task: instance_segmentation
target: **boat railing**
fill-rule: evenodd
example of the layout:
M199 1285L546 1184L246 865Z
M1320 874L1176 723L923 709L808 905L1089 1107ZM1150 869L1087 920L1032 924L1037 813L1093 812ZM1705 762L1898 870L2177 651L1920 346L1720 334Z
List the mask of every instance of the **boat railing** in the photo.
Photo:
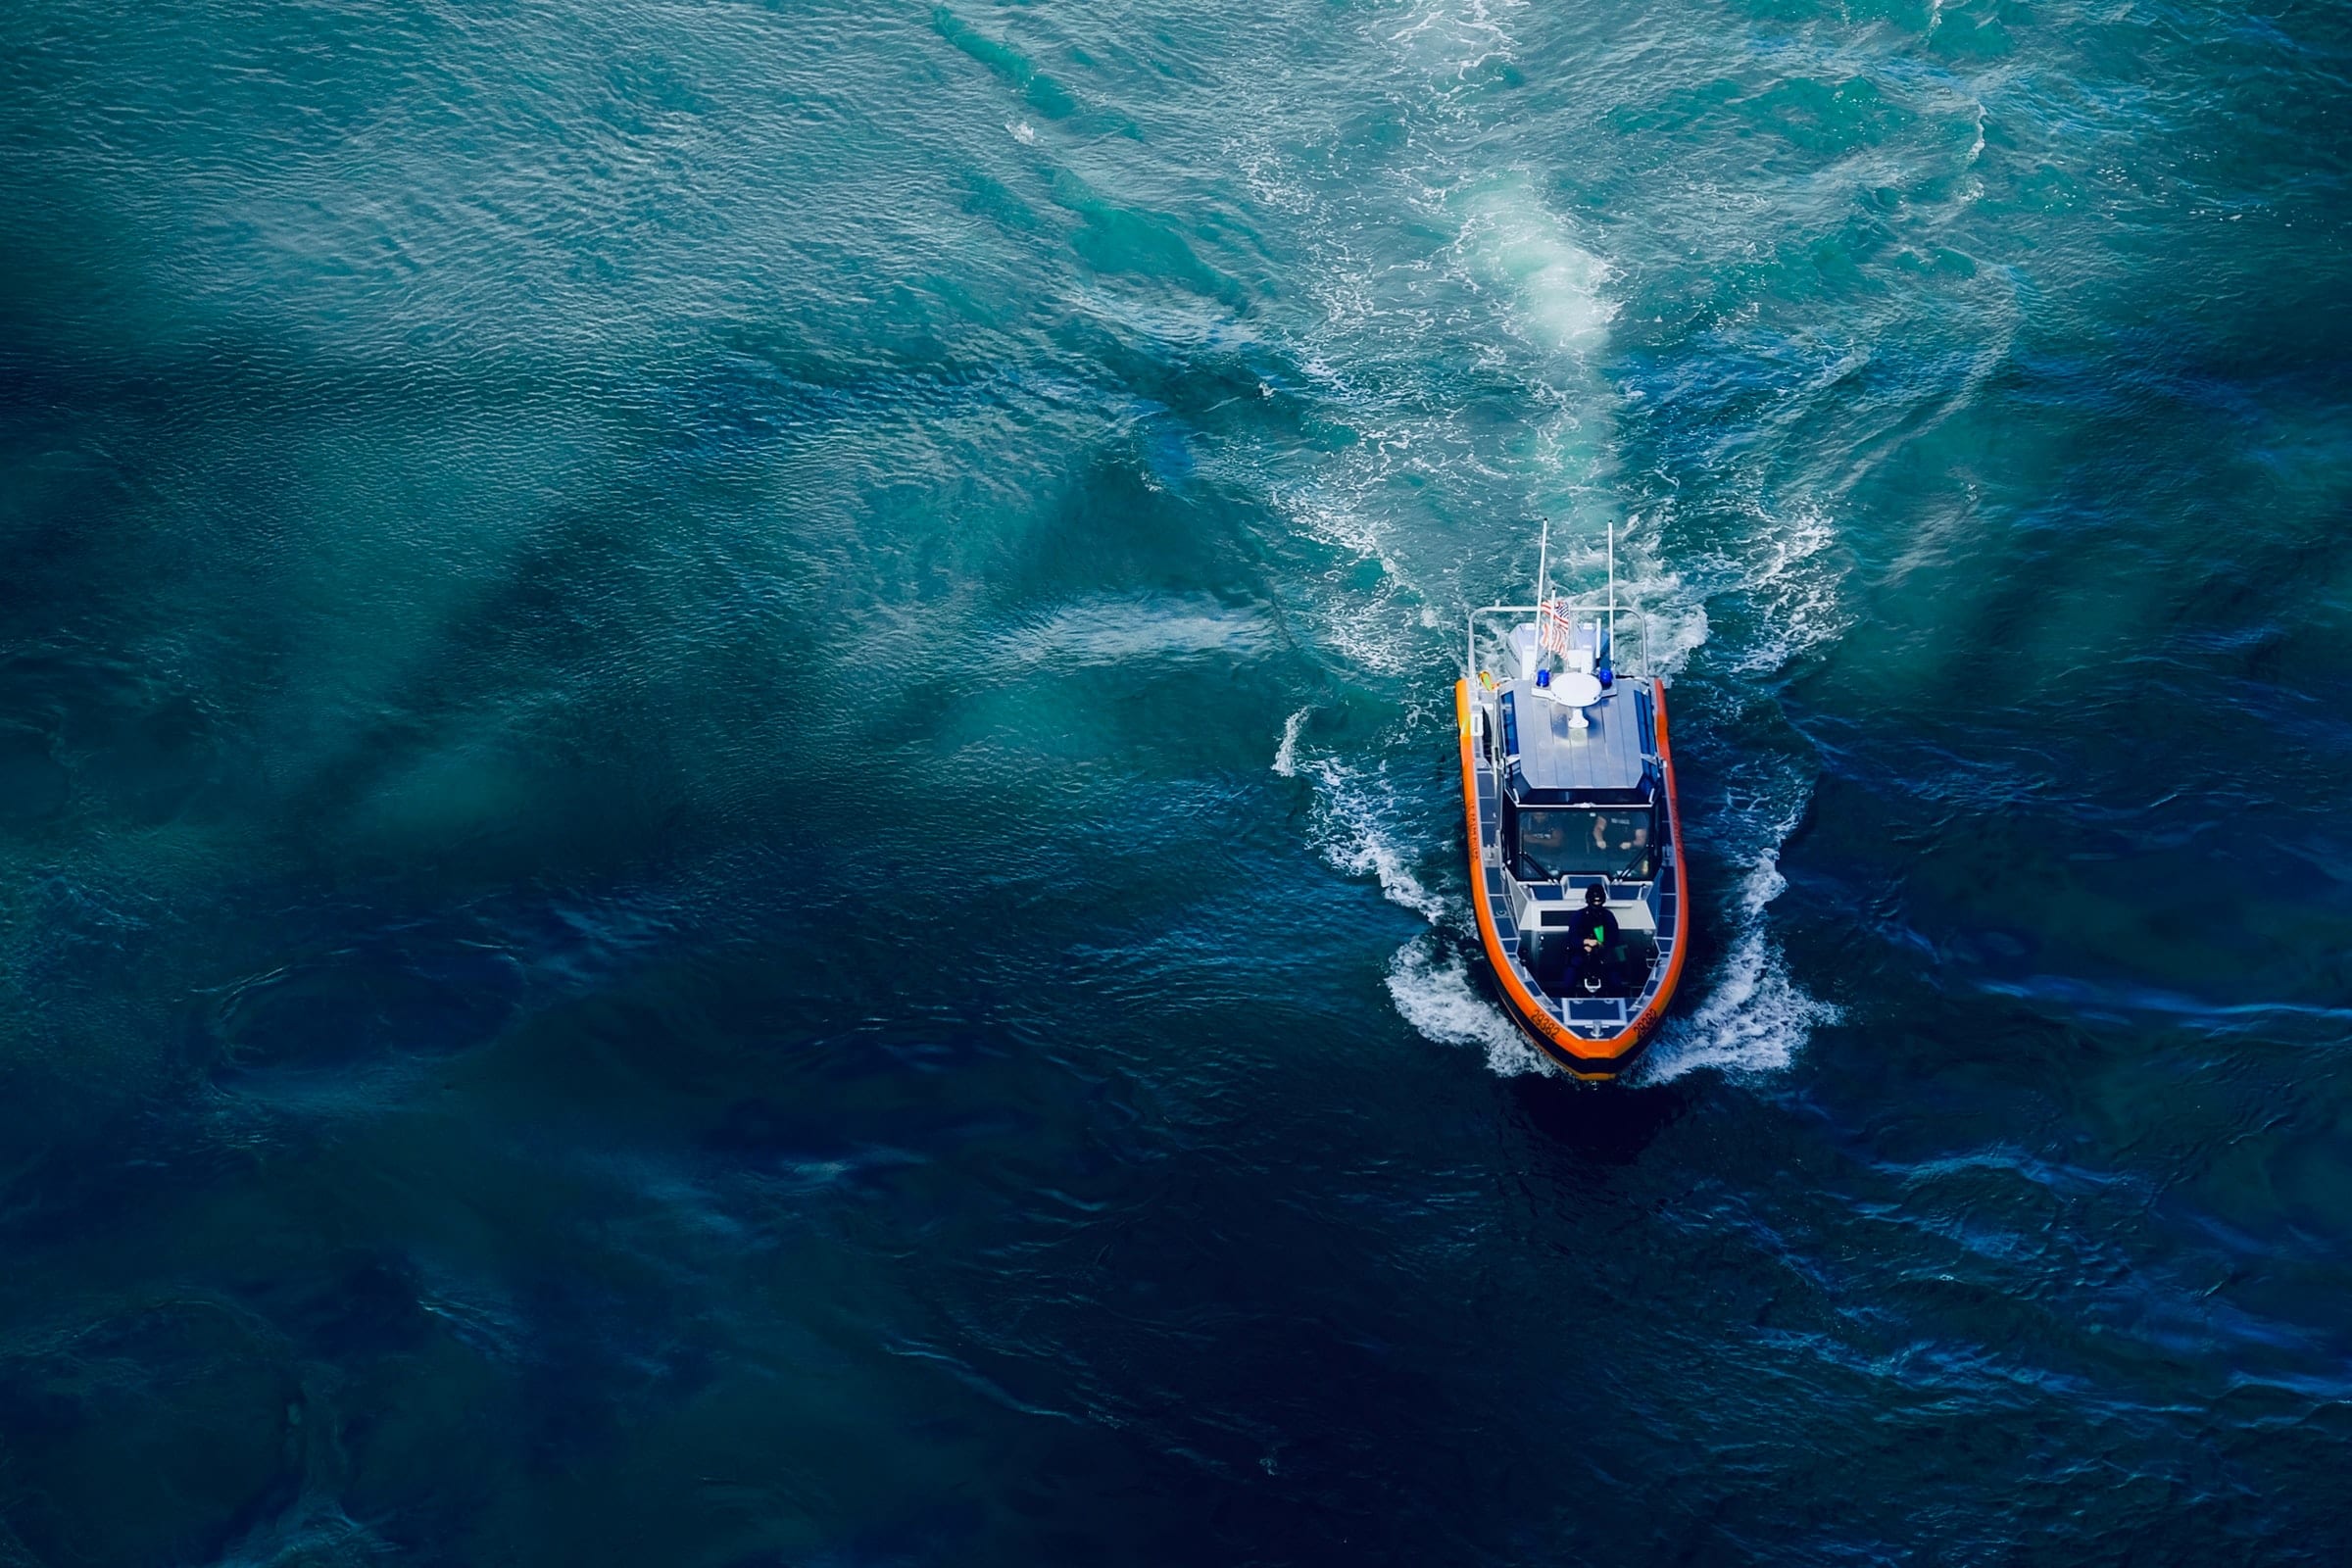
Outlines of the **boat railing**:
M1642 611L1600 600L1584 601L1555 598L1547 602L1554 612L1574 623L1585 621L1597 623L1606 631L1612 669L1619 675L1644 680L1651 673L1649 661L1650 635L1648 615ZM1541 626L1542 608L1534 605L1494 605L1471 611L1467 618L1465 678L1475 686L1483 669L1499 681L1516 673L1515 656L1510 640L1513 628L1532 621ZM1482 663L1481 632L1488 636L1489 659Z

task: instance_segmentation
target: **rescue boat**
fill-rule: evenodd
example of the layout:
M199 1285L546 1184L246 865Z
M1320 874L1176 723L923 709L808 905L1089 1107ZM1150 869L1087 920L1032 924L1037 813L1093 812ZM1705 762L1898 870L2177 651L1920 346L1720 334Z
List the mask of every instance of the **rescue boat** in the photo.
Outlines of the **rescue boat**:
M1544 560L1534 606L1489 606L1468 616L1467 659L1455 697L1473 901L1480 937L1507 1014L1547 1057L1580 1080L1612 1081L1633 1067L1660 1024L1684 966L1688 935L1687 876L1662 681L1649 666L1647 617L1615 603L1613 526L1607 598L1587 603L1549 596ZM1611 918L1596 925L1585 913L1598 906ZM1585 940L1613 927L1614 940Z

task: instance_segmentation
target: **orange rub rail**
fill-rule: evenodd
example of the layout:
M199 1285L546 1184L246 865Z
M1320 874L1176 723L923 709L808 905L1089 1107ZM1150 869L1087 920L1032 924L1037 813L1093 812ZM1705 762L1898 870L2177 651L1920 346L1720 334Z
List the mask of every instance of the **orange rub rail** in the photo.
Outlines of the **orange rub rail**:
M1521 1028L1579 1078L1612 1078L1654 1031L1676 988L1687 946L1688 914L1687 878L1662 683L1653 679L1656 739L1666 792L1676 886L1674 947L1657 993L1625 1032L1605 1040L1587 1039L1572 1032L1551 1016L1520 977L1510 955L1504 951L1490 904L1481 848L1481 832L1468 683L1457 680L1456 702L1473 901L1484 950L1502 989L1506 1004Z

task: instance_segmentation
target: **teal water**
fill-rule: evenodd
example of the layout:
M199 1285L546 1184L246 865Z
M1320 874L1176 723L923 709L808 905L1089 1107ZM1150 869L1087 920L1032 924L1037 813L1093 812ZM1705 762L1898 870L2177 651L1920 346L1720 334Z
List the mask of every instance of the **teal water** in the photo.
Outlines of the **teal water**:
M2348 13L2316 3L1608 3L173 5L26 0L0 74L0 1564L957 1564L2341 1562L2352 1548L2352 665ZM1547 1076L1496 1011L1467 920L1450 694L1462 612L1525 590L1544 514L1585 585L1609 523L1666 662L1697 907L1686 993L1638 1088L1592 1093Z

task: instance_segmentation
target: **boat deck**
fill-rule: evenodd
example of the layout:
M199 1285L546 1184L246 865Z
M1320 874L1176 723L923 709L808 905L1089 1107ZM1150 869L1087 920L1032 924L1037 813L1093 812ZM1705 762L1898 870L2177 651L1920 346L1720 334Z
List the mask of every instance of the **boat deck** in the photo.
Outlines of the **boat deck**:
M1663 848L1657 882L1656 956L1641 993L1631 997L1558 998L1543 990L1518 955L1520 934L1501 862L1499 787L1495 768L1482 756L1475 759L1481 843L1480 858L1488 902L1500 943L1530 993L1569 1031L1586 1039L1606 1040L1622 1035L1639 1017L1672 968L1678 919L1675 865L1680 847L1670 841Z

